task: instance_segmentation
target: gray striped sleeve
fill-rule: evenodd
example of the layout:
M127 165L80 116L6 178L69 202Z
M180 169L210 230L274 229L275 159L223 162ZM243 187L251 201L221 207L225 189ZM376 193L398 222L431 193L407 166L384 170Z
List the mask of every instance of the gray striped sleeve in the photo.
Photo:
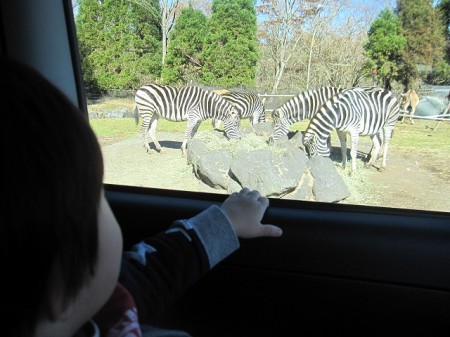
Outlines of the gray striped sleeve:
M193 217L187 220L178 220L173 224L176 226L180 226L188 230L194 230L202 243L209 259L210 268L213 267L232 253L239 248L239 241L230 222L230 221L221 208L215 205L212 205L204 211Z

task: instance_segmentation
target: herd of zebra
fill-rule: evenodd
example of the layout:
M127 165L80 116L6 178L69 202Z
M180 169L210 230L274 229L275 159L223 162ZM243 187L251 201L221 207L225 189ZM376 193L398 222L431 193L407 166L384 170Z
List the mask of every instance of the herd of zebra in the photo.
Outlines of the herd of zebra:
M304 134L303 141L309 156L330 156L330 136L333 130L337 132L341 145L342 164L345 168L347 158L346 134L350 134L351 146L352 173L356 173L356 156L359 136L370 136L372 143L368 165L373 165L383 146L382 168L385 168L391 135L399 117L400 109L399 102L393 92L377 87L343 89L334 87L324 87L314 90L305 90L272 111L273 132L268 142L272 144L288 133L291 124L309 119L309 124ZM159 117L171 121L188 121L181 149L184 155L188 140L193 137L202 121L212 119L216 127L221 120L224 125L224 131L228 139L241 139L240 120L249 118L252 124L267 121L263 103L258 94L229 92L221 94L195 86L188 86L179 88L155 84L141 86L136 92L134 113L137 123L142 116L142 134L147 152L151 151L148 140L149 134L159 153L162 149L156 137L156 128Z

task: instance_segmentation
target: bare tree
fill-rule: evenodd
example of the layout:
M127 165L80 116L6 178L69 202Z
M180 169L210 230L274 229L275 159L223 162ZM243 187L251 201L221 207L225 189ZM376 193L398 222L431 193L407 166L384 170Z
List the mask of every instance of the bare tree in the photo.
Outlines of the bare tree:
M157 19L161 19L162 45L162 66L164 66L167 53L167 49L169 37L169 34L172 29L175 22L177 16L182 6L180 4L180 0L159 0L160 10L154 6L154 1L150 0L129 0L134 3L135 3L143 8L149 12L151 16Z
M260 30L260 42L261 58L258 69L259 83L266 88L272 87L272 94L278 92L282 86L284 93L295 93L301 88L317 87L327 85L346 87L355 86L363 83L363 67L365 60L363 45L367 38L367 28L382 4L377 2L368 4L364 2L358 3L348 0L323 0L310 2L306 1L285 1L265 0L259 10L263 17Z
M280 84L282 78L287 67L291 64L293 56L299 56L299 50L303 51L307 50L306 64L303 65L307 68L306 81L306 87L309 87L314 52L317 36L323 28L331 24L333 20L340 11L349 1L347 0L311 0L307 1L287 0L262 0L262 4L257 9L263 17L260 32L261 43L267 47L270 52L270 56L273 60L275 69L272 89L272 93L276 93Z
M299 41L299 38L296 32L298 28L304 21L307 15L308 7L313 7L319 3L314 3L292 0L262 0L261 4L257 9L265 19L261 24L260 35L263 44L267 46L271 57L275 64L274 82L272 88L272 94L276 93L280 82L286 67L294 52Z
M363 6L360 7L344 2L335 3L334 13L341 13L345 12L345 18L341 17L337 20L332 21L330 25L325 22L319 22L320 26L319 32L316 39L315 48L312 54L315 62L309 67L309 71L314 71L314 77L310 80L316 85L323 83L334 86L349 87L358 86L363 81L363 67L366 60L364 52L363 46L367 39L367 30L373 17L373 11Z

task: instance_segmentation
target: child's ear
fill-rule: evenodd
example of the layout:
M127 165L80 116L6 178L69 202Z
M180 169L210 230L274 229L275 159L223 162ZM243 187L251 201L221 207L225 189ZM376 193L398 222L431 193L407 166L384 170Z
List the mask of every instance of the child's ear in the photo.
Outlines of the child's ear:
M67 319L73 312L74 308L74 302L72 299L68 300L66 298L61 275L60 270L57 263L53 267L49 277L49 285L47 291L47 296L48 300L46 304L46 309L49 320L54 322L59 321L63 321Z
M64 301L64 297L62 296L60 291L56 291L50 296L50 300L48 306L49 319L52 321L64 321L68 319L72 314L74 310L74 301Z

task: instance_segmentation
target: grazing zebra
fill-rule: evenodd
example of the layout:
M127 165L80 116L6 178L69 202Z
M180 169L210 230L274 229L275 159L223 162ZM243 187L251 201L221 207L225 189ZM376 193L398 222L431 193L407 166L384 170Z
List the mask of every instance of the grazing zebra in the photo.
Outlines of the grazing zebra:
M221 96L233 104L241 119L249 119L253 125L259 122L265 122L266 120L264 109L264 105L262 101L259 96L253 93L244 93L230 92L226 92L221 94ZM221 120L217 118L213 119L213 125L217 130L220 126Z
M316 90L310 90L304 91L294 97L293 97L272 112L273 128L273 134L269 139L269 143L272 144L277 140L288 133L290 125L305 119L311 119L326 101L333 96L344 89L333 87L323 87Z
M408 91L402 94L401 93L402 101L402 111L404 115L403 116L401 120L402 124L403 123L405 119L405 115L408 111L409 106L411 109L410 116L410 120L412 124L414 124L414 120L413 119L417 105L419 104L420 99L418 95L415 90L413 90L409 89Z
M207 90L194 86L190 86L179 88L155 84L143 85L138 89L135 95L135 106L134 113L137 124L139 120L139 114L143 120L141 129L144 139L144 145L147 151L151 151L147 136L149 134L155 145L158 152L163 151L156 137L155 133L158 120L160 117L167 120L178 122L187 120L187 125L181 149L184 155L188 140L194 136L201 122L209 118L221 118L224 122L224 129L225 133L229 139L236 139L241 137L239 129L239 118L233 105L219 95Z
M346 144L346 134L350 132L352 143L351 149L352 169L352 174L356 174L356 160L358 140L359 136L371 136L373 147L368 165L373 165L378 156L382 143L384 147L382 168L385 168L391 135L399 116L400 105L394 94L389 90L374 88L352 88L339 93L326 102L311 120L304 136L304 145L310 156L318 155L329 156L329 149L327 145L327 140L333 130L336 128L341 144ZM345 167L347 159L345 145L345 152L342 146L343 167Z

